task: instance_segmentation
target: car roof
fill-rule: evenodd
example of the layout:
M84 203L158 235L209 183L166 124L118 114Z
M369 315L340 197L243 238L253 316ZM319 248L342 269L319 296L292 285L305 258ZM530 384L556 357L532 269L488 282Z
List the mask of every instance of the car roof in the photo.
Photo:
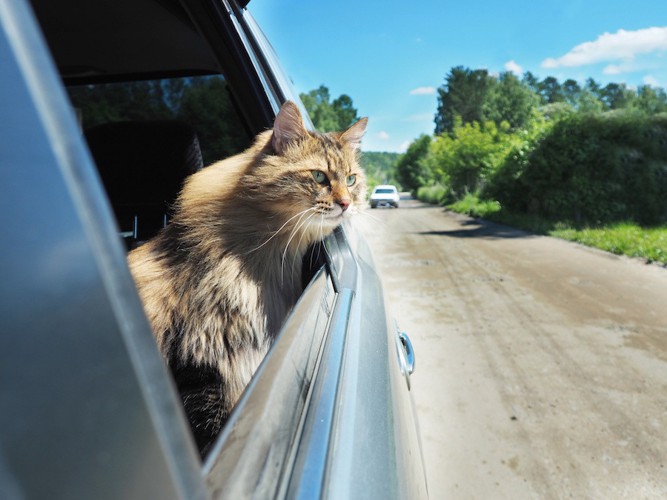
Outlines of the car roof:
M208 7L207 2L195 1L182 3L178 0L115 0L111 2L82 2L78 0L31 0L32 5L60 72L66 84L186 75L220 73L220 66L209 45L200 35L201 27L194 24L189 10ZM249 1L240 0L234 4L239 7L245 6Z
M390 189L397 190L396 186L392 185L378 185L374 188L377 190L378 189Z

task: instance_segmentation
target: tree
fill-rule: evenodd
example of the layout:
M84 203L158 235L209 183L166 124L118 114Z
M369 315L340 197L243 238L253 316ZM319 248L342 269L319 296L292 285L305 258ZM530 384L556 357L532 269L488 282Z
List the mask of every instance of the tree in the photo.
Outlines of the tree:
M587 87L579 92L579 97L576 106L576 108L579 112L584 113L593 114L602 112L603 108L603 105L596 94Z
M562 93L566 102L575 108L577 106L582 90L577 81L572 79L568 79L563 82L562 89Z
M489 121L481 125L477 122L456 125L452 134L444 134L436 138L432 146L432 157L431 162L436 165L441 175L440 182L450 188L456 197L461 198L467 193L476 192L481 188L488 177L497 169L509 150L510 146L510 136L493 122Z
M379 184L399 184L395 178L395 165L399 157L399 153L383 152L374 152L362 151L360 158L360 164L364 171L367 179L367 183L369 190Z
M637 98L633 103L634 107L647 114L651 115L667 111L667 95L663 88L654 88L648 85L642 85L637 90Z
M529 88L527 84L523 83L512 72L505 72L500 74L497 85L491 86L484 104L483 113L486 118L494 121L499 127L503 122L507 122L512 130L523 128L531 118L538 103L538 98L534 92Z
M250 139L243 127L239 127L239 118L233 106L226 81L222 77L216 76L193 79L183 89L176 89L180 94L176 103L176 118L180 120L194 125L201 147L204 163L208 164L218 160L235 154L245 149L250 144Z
M429 181L433 180L426 163L429 152L431 141L431 136L423 134L410 144L406 152L398 159L395 169L395 174L396 178L403 188L408 190L415 194L418 188L429 183Z
M493 78L489 76L487 70L480 69L474 70L460 66L451 69L445 80L445 84L438 88L438 106L435 117L435 135L453 131L456 117L460 117L463 123L482 122L484 118L483 111L484 104L490 89L496 82Z
M352 100L348 95L343 94L330 103L330 90L322 84L318 89L314 89L307 93L301 93L300 97L313 123L318 130L322 132L340 131L344 130L358 120L357 109L354 108Z
M526 71L522 77L522 83L525 85L536 94L540 93L539 92L539 81L537 77L530 71Z
M630 106L636 95L622 83L621 84L615 83L610 83L600 90L600 97L606 109L612 110L625 108Z
M550 76L538 83L538 93L540 96L543 104L551 104L564 101L565 99L561 85L555 77Z

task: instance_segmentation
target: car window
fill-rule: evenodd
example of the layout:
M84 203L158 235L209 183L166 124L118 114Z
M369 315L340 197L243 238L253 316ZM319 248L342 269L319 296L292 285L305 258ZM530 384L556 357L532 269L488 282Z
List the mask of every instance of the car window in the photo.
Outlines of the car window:
M240 152L249 146L252 138L236 110L226 81L222 75L205 76L78 86L67 89L73 106L76 110L84 131L99 125L114 122L157 120L176 120L188 124L195 130L201 150L204 166Z
M375 191L378 194L393 194L395 191L393 189L387 188L380 188Z

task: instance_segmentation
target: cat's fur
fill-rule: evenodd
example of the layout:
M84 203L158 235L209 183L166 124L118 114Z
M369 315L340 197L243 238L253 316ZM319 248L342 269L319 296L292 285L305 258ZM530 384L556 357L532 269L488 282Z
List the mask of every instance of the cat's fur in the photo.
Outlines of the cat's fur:
M207 167L188 178L176 202L173 218L168 226L154 238L130 253L129 264L158 345L173 373L198 444L202 453L217 434L269 348L286 315L302 291L301 266L303 256L310 245L326 236L347 217L365 203L366 180L358 165L356 153L368 120L362 119L343 132L323 134L306 131L296 104L288 101L281 109L271 130L259 134L254 144L245 152ZM350 176L356 176L353 184L348 186Z

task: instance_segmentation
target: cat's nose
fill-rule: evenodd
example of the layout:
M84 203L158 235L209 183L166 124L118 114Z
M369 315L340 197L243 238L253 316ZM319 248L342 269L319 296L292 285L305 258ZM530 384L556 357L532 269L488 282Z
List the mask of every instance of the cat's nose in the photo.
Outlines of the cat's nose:
M337 200L337 202L341 207L344 212L350 205L352 201L348 198L343 198L339 200Z

